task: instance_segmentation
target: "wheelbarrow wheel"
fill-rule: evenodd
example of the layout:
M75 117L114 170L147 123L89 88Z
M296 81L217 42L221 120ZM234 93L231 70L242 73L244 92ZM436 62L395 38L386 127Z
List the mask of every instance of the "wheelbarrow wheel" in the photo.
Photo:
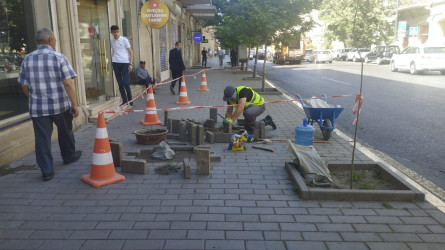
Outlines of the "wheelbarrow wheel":
M333 130L331 129L322 129L322 131L323 137L326 141L330 139L331 135ZM323 122L323 126L326 127L332 127L332 123L331 120L327 119L326 118Z

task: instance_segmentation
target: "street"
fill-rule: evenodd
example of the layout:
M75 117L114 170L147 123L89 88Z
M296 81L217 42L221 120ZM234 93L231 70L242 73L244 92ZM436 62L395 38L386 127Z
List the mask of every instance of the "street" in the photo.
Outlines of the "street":
M389 65L364 64L363 92L364 100L362 111L360 115L357 138L362 143L378 151L382 152L406 167L422 176L442 189L445 189L445 170L444 166L445 158L445 133L445 114L439 106L444 105L445 89L445 77L438 72L427 72L422 75L411 75L407 72L391 72ZM320 97L323 92L328 96L354 94L359 93L361 63L335 61L331 64L310 64L305 62L300 65L280 65L267 62L266 78L283 89L290 95L300 94L303 98ZM352 124L355 117L352 113L355 96L328 99L328 103L347 107L336 121L336 127L353 138L355 128ZM262 61L259 61L258 66L260 75L262 72ZM437 195L443 191L431 190ZM317 124L315 125L316 132L320 132Z

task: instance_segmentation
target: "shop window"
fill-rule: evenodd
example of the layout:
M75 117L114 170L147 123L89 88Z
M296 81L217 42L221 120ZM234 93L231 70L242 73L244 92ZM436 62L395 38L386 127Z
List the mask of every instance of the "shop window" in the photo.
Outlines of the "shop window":
M0 120L4 120L11 117L26 113L28 112L28 100L22 90L20 85L17 81L21 66L21 64L29 49L26 37L26 30L23 0L2 0L0 3Z

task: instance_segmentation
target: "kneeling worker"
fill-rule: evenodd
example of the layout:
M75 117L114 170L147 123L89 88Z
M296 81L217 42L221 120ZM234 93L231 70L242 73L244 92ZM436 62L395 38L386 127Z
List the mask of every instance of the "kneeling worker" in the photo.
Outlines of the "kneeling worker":
M265 111L264 98L254 91L250 87L242 86L235 87L231 86L227 86L224 90L224 95L223 100L228 102L226 104L238 104L234 113L233 110L233 106L228 106L223 123L227 124L234 122L242 113L245 119L244 125L244 129L251 135L253 134L255 128L259 125L261 121L264 121L266 125L270 125L274 129L276 129L276 126L271 117L268 115L263 119L259 121L256 121L256 117L260 115Z

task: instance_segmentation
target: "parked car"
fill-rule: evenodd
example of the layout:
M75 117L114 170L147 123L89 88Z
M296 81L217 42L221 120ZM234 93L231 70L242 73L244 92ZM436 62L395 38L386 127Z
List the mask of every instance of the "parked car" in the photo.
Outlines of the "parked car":
M304 61L308 61L309 63L309 59L313 52L313 50L311 50L307 49L306 51L305 49L305 54L303 59Z
M356 49L351 49L347 54L347 60L350 61L357 62L363 60L370 51L371 50L363 48L360 48Z
M332 56L329 51L325 50L321 51L313 51L309 59L309 62L316 63L323 62L327 62L332 63L333 59Z
M339 54L341 51L341 49L336 49L331 51L331 55L332 55L334 59L337 59Z
M445 47L436 47L430 46L426 47L420 46L411 46L406 48L399 54L394 55L390 63L391 71L395 72L400 69L405 70L409 70L410 74L416 74L421 73L425 71L440 71L441 75L445 75Z
M390 62L391 59L394 54L398 54L401 52L400 51L399 47L395 45L390 45L392 46L378 46L376 47L370 52L365 56L365 62L368 63L372 61L374 61L379 65L386 62Z
M349 48L345 48L347 49L341 49L337 56L337 60L341 60L345 61L347 57L347 53L352 49Z

